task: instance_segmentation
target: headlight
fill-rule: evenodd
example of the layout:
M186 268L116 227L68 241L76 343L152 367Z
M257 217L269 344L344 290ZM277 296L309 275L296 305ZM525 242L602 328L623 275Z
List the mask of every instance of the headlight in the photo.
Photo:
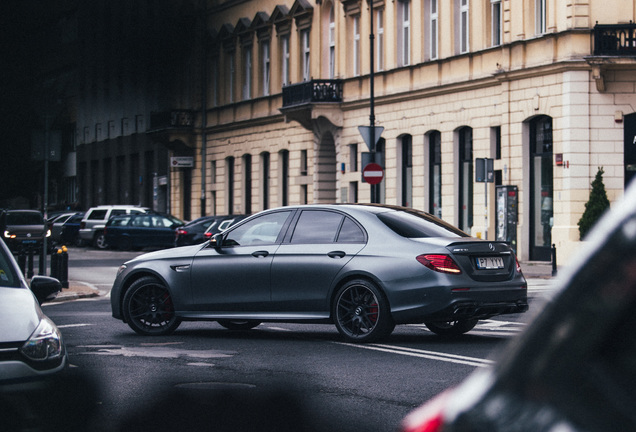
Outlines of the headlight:
M119 268L117 272L117 276L118 276L128 267L124 264L122 264Z
M51 231L49 228L46 233L46 236L47 238L51 236Z
M26 343L21 348L21 353L30 359L36 361L43 361L53 359L62 355L63 351L61 334L59 330L51 320L45 317L40 322L37 328Z
M4 237L7 238L16 238L16 235L11 233L10 231L6 230L4 232Z

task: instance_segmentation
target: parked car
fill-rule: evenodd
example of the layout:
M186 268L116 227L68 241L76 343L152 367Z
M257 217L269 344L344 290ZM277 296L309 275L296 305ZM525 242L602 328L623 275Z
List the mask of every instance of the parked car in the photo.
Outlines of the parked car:
M636 184L632 183L621 203L613 208L587 237L579 252L559 274L554 287L555 293L523 333L500 353L498 363L487 369L476 372L456 388L448 390L411 413L404 421L403 432L444 432L448 431L497 432L565 431L572 432L636 431L636 398L633 393L636 382L636 257Z
M65 368L67 361L67 356L61 333L56 326L40 309L40 303L53 299L62 288L58 280L44 276L34 276L31 280L30 288L19 269L14 258L4 242L0 240L0 314L2 321L0 328L0 385L27 380L59 372Z
M93 207L88 210L81 222L79 232L79 236L82 242L88 244L92 244L95 248L104 249L108 247L104 235L104 228L110 217L123 214L136 214L147 213L149 209L130 205L105 205L103 206Z
M78 213L67 220L63 225L60 234L60 243L67 245L72 245L81 246L82 242L79 236L79 231L82 219L83 219L84 213Z
M227 215L229 216L224 216L216 223L209 226L204 233L203 236L205 240L209 240L215 235L226 230L233 225L248 217L250 215Z
M222 220L225 216L204 216L189 222L175 230L175 246L183 246L204 243L207 239L203 236L208 228Z
M17 253L22 250L29 249L37 250L42 248L44 238L50 236L51 233L44 221L42 213L36 210L6 210L0 216L0 225L2 228L4 241L12 252Z
M104 230L106 243L121 250L140 249L145 247L168 248L174 246L174 233L176 228L184 225L183 221L169 215L165 215L154 213L149 214L134 214L115 216L109 219Z
M58 244L63 243L67 243L67 240L63 239L62 234L66 223L70 221L74 217L76 222L79 219L80 222L83 217L83 213L77 212L70 212L64 213L58 215L53 218L49 219L48 224L51 234L50 238L53 243ZM77 225L79 230L79 222Z
M470 331L481 318L527 311L527 285L513 251L506 243L473 238L434 216L408 208L377 205L310 205L286 207L264 211L246 219L218 234L208 243L146 254L123 264L119 270L111 292L112 314L140 334L151 335L169 334L177 328L182 320L215 320L227 328L251 329L261 322L332 322L347 341L366 342L389 336L396 324L423 323L440 335L457 335Z

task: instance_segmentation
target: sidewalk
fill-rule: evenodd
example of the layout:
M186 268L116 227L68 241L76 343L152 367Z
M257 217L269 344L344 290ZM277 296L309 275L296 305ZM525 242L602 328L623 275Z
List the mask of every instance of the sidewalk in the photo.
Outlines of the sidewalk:
M547 286L552 278L552 265L548 262L523 262L521 265L524 275L528 281L529 288L536 286ZM99 297L100 292L97 288L88 283L79 281L69 281L69 288L64 288L52 302L59 302L86 298Z

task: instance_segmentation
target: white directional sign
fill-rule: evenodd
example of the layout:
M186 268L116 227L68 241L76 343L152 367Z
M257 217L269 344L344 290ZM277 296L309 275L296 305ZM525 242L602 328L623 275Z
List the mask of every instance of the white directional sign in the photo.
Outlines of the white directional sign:
M380 126L374 127L374 133L375 131L374 140L373 144L371 141L371 126L359 126L358 128L361 135L363 139L367 145L370 151L374 151L375 146L379 140L383 131L384 131L384 127Z

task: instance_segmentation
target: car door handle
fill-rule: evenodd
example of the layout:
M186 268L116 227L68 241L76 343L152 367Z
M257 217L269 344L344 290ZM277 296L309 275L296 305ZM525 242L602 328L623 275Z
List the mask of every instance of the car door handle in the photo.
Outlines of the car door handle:
M326 254L331 258L342 258L347 255L346 254L344 251L333 251Z
M263 258L268 256L270 252L263 250L261 251L256 251L252 253L252 256L259 258Z

